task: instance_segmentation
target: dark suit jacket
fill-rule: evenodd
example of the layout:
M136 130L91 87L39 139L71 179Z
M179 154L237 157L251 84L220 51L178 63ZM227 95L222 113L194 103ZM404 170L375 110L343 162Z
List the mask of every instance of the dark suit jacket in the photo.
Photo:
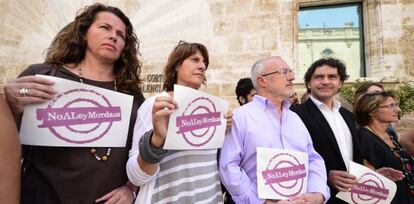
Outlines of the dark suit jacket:
M315 150L322 156L325 162L327 173L331 170L341 170L346 171L346 167L344 162L337 142L333 132L339 130L332 130L327 121L322 113L309 97L309 99L305 103L291 107L292 111L296 112L302 120L307 128L312 139ZM339 111L351 132L353 144L353 161L362 164L362 156L361 149L358 137L358 132L356 128L356 123L351 112L341 106ZM331 198L327 203L346 203L334 197L338 191L333 187L329 185L331 192Z

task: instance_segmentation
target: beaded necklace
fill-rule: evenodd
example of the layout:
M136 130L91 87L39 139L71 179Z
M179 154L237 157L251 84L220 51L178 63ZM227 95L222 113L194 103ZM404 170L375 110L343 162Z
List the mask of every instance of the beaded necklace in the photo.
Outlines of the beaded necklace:
M389 127L386 132L389 136L394 147L390 147L387 145L390 150L394 155L395 157L399 159L401 163L404 176L404 178L407 182L408 187L411 194L412 195L414 195L414 161L413 159L408 153L405 149L398 141L398 136L396 132L392 129L392 131ZM373 133L379 136L379 134L371 128L369 126L365 126L365 128L369 130ZM387 143L384 141L383 139L384 143Z
M389 131L390 136L394 145L395 145L395 148L390 148L393 153L400 161L402 165L403 173L407 182L411 195L414 196L414 161L412 157L408 153L404 147L398 142L398 137L395 131Z
M90 149L90 153L94 156L96 160L101 161L107 161L109 158L111 152L111 148L107 148L107 150L106 154L100 157L97 153L97 149L93 147ZM84 84L82 70L81 66L78 66L79 80L82 84ZM114 83L114 90L117 91L117 82L115 78Z

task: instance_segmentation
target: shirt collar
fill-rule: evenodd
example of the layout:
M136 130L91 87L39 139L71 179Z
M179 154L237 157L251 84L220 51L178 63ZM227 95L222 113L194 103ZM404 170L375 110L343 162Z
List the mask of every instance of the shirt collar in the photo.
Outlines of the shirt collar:
M269 99L268 99L264 97L259 95L255 95L253 98L253 102L259 105L264 109L268 108L266 107L271 107L275 109L276 108ZM285 110L289 109L290 105L291 105L289 101L285 99L285 100L282 101L282 111Z
M315 98L311 95L310 94L310 98L313 102L318 108L322 108L329 109L328 106L323 103L317 99ZM338 100L334 99L333 100L333 109L335 110L339 110L340 106L341 108L341 104Z

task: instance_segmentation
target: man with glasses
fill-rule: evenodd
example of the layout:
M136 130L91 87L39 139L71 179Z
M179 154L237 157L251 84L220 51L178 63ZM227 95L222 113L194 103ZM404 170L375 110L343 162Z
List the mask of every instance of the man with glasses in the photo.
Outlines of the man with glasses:
M310 94L310 98L305 103L291 108L295 112L298 114L306 126L312 138L315 150L322 156L325 161L328 179L328 184L331 191L331 198L327 203L346 203L334 197L339 191L348 191L356 182L356 177L348 173L350 160L362 164L361 152L357 137L356 123L351 112L342 107L340 102L334 98L347 78L345 65L341 61L331 58L324 58L314 62L307 71L304 78L307 90Z
M251 78L254 86L258 93L253 98L252 102L244 105L235 110L233 114L233 125L230 132L229 130L226 135L220 158L220 176L223 183L232 196L233 200L237 203L303 203L307 202L314 203L323 203L324 200L329 198L329 190L326 184L326 178L324 162L319 154L314 150L310 136L305 126L298 116L293 112L289 110L290 103L286 100L294 93L293 86L294 74L285 61L278 57L270 57L256 62L253 66L251 72ZM267 200L262 200L258 198L256 173L257 169L256 152L256 147L262 147L284 149L289 149L304 152L308 154L308 159L309 171L307 172L308 180L308 184L307 193L295 197L285 201Z
M253 100L253 96L257 94L257 92L253 85L252 80L249 78L241 78L238 82L236 86L235 92L237 97L237 100L240 106L244 105ZM222 185L223 194L224 198L224 204L234 204L234 202L228 192L226 188ZM219 151L219 156L220 154L220 149Z

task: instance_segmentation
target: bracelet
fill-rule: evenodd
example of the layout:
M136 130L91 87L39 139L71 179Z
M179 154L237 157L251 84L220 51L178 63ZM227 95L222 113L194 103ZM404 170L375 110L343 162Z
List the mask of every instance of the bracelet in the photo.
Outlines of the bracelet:
M128 184L123 185L129 190L133 197L133 200L135 200L137 196L137 195L134 189L131 185L127 183Z
M160 148L157 148L151 144L151 139L153 134L153 130L151 130L147 132L140 138L139 145L139 154L143 161L147 163L154 164L158 163L167 155L168 151Z

